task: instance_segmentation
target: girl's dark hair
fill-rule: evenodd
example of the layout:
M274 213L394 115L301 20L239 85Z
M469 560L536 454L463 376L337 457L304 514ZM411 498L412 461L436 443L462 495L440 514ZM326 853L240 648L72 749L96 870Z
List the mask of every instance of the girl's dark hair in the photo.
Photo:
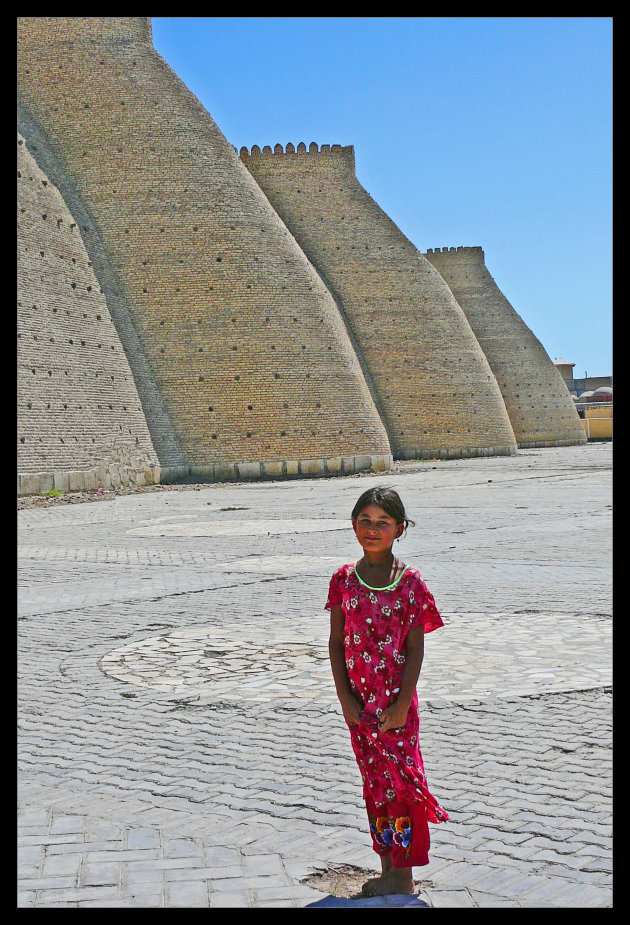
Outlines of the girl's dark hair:
M357 501L351 515L352 519L356 520L362 510L370 504L374 504L380 506L391 517L395 520L397 524L403 523L406 529L409 525L413 526L416 524L407 517L403 504L398 494L394 489L381 487L374 487L364 492Z

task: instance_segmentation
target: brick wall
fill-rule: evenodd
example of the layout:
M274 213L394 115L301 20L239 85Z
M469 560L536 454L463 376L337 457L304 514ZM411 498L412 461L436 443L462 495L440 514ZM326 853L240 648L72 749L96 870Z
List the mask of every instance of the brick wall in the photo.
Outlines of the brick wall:
M573 401L561 376L542 345L499 289L485 265L484 253L481 247L430 248L425 255L446 281L464 312L492 368L502 393L519 446L523 447L574 444L585 443L584 434Z
M462 311L442 278L363 188L356 177L353 146L312 144L307 151L305 144L240 150L241 158L335 296L363 362L378 407L386 426L395 456L405 458L515 453L515 440L497 382Z
M46 173L41 170L22 136L18 135L18 412L18 470L21 487L39 489L69 488L69 479L95 487L160 480L158 462L129 365L83 241L80 226Z
M228 477L272 473L348 471L391 459L390 444L336 303L211 117L152 47L149 22L145 17L35 17L19 19L18 61L20 100L25 111L46 137L91 218L118 281L143 353L184 459L168 467L175 473ZM153 439L161 463L165 462L159 440Z

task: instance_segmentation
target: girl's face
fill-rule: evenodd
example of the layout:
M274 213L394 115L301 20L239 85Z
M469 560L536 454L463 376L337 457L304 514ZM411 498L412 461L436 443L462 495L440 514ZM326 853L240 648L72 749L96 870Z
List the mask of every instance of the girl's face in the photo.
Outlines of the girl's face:
M386 511L376 504L370 504L361 510L356 520L352 521L354 531L361 546L368 552L375 553L390 550L394 542L404 531L404 523L397 524L395 519L390 516Z

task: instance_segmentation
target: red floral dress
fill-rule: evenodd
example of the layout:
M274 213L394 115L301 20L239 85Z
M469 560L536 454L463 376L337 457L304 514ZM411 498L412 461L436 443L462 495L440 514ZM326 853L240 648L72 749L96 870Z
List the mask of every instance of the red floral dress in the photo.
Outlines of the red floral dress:
M382 855L398 848L408 859L411 848L413 820L420 818L435 823L449 820L449 816L429 791L418 741L419 721L417 691L413 696L404 727L382 733L378 729L378 720L383 710L395 701L400 689L405 662L404 643L409 628L423 626L426 634L444 625L431 594L415 568L406 567L397 581L383 589L370 588L359 578L353 564L345 564L331 578L326 609L340 604L345 620L344 646L347 674L352 691L364 707L359 723L349 727L352 745L363 780L363 793L368 810L375 850ZM423 855L428 847L428 828L425 822L426 840ZM413 860L414 864L429 863L425 860Z

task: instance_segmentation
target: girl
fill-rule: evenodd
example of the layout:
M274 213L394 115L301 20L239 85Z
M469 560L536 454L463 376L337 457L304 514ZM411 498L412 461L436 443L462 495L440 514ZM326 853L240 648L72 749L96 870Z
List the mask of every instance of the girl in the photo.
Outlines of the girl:
M412 867L429 864L429 825L450 819L428 790L418 739L419 722L416 686L424 653L424 634L444 626L431 595L416 569L407 566L392 554L392 546L410 523L398 494L391 488L373 488L362 494L351 514L353 529L365 555L358 562L340 567L332 577L326 607L331 613L329 652L335 685L363 781L363 791L374 849L381 857L382 875L363 884L362 893L367 896L414 892Z

